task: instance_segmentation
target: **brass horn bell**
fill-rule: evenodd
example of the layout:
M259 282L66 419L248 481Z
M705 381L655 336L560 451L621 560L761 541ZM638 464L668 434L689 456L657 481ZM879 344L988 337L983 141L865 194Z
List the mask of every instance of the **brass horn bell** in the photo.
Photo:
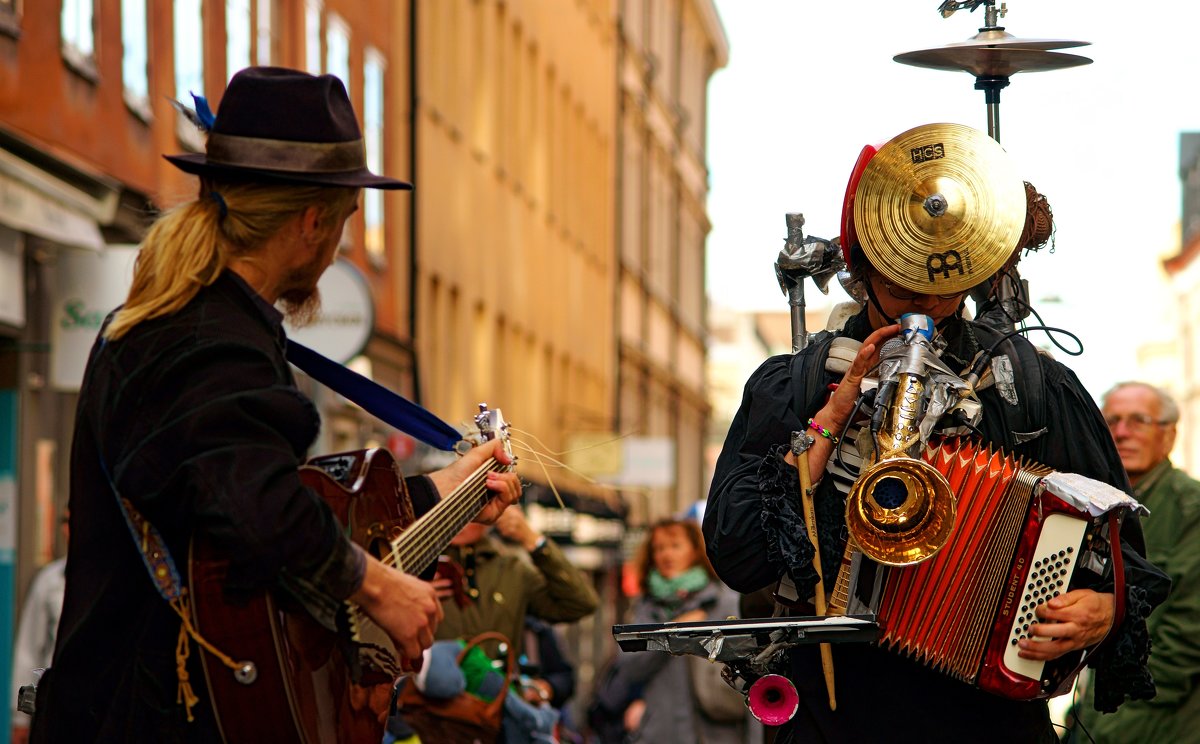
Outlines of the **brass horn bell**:
M898 457L877 462L857 479L847 497L846 517L849 534L862 553L875 562L891 566L906 566L919 563L932 557L948 542L954 527L956 514L956 499L945 477L926 461L908 457Z

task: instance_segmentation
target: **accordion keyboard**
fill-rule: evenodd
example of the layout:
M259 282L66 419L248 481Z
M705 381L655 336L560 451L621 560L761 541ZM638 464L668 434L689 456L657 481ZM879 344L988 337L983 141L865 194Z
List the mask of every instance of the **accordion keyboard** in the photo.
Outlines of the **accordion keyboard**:
M1040 679L1046 662L1019 657L1018 641L1030 636L1034 641L1047 639L1028 635L1028 629L1036 620L1036 608L1067 590L1076 565L1078 548L1081 544L1088 524L1086 520L1063 514L1052 514L1047 516L1022 585L1023 589L1022 602L1010 632L1010 639L1003 658L1005 667L1015 673L1034 680Z

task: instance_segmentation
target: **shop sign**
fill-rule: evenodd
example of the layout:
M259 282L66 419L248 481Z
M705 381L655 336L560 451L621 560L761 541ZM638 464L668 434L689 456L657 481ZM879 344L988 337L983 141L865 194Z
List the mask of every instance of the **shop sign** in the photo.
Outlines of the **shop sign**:
M62 252L58 256L56 290L52 302L51 331L51 378L54 388L63 391L79 391L89 354L104 319L113 309L124 302L131 286L137 250L136 245L109 245L102 253Z
M363 352L374 328L374 304L366 278L350 261L340 258L324 272L318 283L321 300L321 312L313 322L303 327L296 327L290 323L285 323L288 337L340 363L345 363Z

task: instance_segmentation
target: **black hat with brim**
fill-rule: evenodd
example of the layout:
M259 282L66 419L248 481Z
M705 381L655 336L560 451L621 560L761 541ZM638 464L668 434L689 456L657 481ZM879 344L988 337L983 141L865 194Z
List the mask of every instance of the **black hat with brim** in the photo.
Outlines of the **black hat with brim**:
M386 189L412 189L409 183L372 173L367 167L364 142L345 87L337 77L330 75L315 76L299 71L275 67L252 67L239 71L229 82L207 139L205 153L163 156L182 170L195 175L225 180L254 181Z

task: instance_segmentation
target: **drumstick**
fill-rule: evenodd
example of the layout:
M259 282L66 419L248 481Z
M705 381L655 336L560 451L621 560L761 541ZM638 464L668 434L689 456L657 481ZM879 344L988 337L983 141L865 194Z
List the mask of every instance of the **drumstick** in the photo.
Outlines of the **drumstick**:
M802 504L808 535L814 549L813 564L818 577L815 592L815 605L818 615L825 616L827 611L814 504L812 496L812 488L807 449L814 441L806 433L800 433L801 443L793 434L793 449L800 481ZM831 711L836 709L835 682L831 645L827 643L820 643L820 651L823 671Z

